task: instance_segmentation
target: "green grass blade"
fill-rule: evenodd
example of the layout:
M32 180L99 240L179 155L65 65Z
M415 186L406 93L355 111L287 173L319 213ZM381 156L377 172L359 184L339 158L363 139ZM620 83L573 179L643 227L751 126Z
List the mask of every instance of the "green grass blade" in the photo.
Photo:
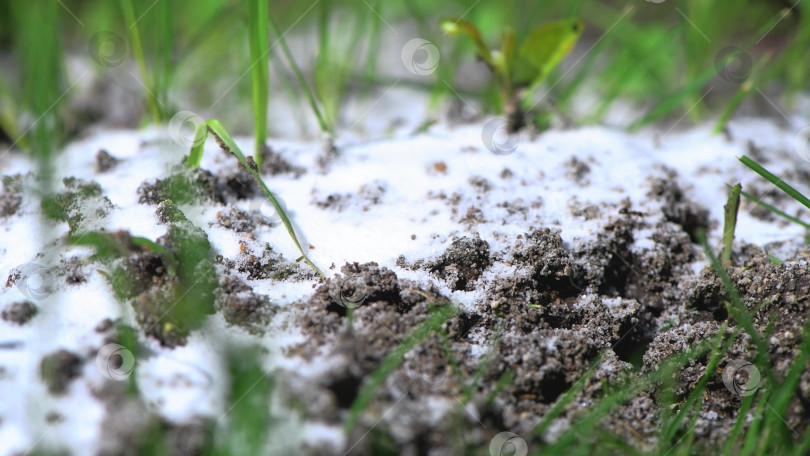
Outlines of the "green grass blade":
M657 370L651 371L623 386L620 390L610 394L602 399L596 406L592 408L588 415L578 421L551 446L547 448L547 454L560 454L565 451L575 442L592 433L593 429L599 424L600 420L616 406L660 382L668 375L672 375L677 368L690 361L704 355L712 348L709 341L702 340L683 352L676 354L669 359Z
M154 70L155 75L154 80L154 94L157 98L158 105L161 107L161 116L165 117L166 112L169 102L169 90L171 75L173 67L171 62L173 38L172 19L172 12L171 7L174 2L166 1L162 1L156 5L158 20L156 46L156 52Z
M56 152L63 132L59 131L60 121L58 113L65 95L62 90L63 76L63 63L58 11L59 5L46 0L35 0L28 2L10 2L9 6L16 26L15 42L22 80L22 97L21 111L30 115L33 121L30 125L23 125L25 138L30 148L29 152L36 158L40 168L42 181L49 185L49 177L52 172L52 157Z
M782 211L777 208L762 201L744 191L741 191L741 195L750 201L768 210L781 217L782 217L807 229L810 229L810 224L804 222Z
M683 104L686 99L692 96L708 83L715 75L715 68L712 66L679 90L668 96L651 111L647 114L637 121L630 125L629 131L633 132L638 130L649 124L666 116Z
M368 81L373 78L377 71L377 64L382 42L380 34L382 29L382 21L376 20L371 20L371 29L369 33L367 45L367 56L363 73L362 81ZM380 0L376 0L372 5L373 11L368 12L372 16L376 10L379 14L383 14L381 10L383 4ZM362 99L368 99L370 92L371 86L364 83L363 92L360 97Z
M263 156L262 151L267 135L267 115L269 99L269 47L268 0L247 0L249 49L251 64L252 92L255 145L254 158L258 166L262 164Z
M689 81L685 86L668 96L651 111L640 119L631 124L629 128L630 131L636 131L651 123L668 115L680 106L688 99L692 97L716 75L716 70L715 65L711 65L703 72L698 74ZM744 50L752 47L760 37L764 36L784 19L785 16L784 11L778 14L773 16L769 21L761 25L757 32L750 35L751 37L739 46ZM726 58L726 64L732 57L730 53Z
M199 167L201 162L205 141L208 135L209 127L206 123L201 123L198 127L195 133L195 138L186 163L186 166L190 168Z
M121 0L121 5L126 25L129 31L130 41L131 48L142 77L146 92L145 94L148 107L155 123L159 124L162 118L161 112L154 94L154 89L155 85L152 80L147 65L140 34L134 9L134 5L132 0Z
M796 399L796 393L801 377L810 358L810 318L805 316L806 321L804 327L802 343L800 347L800 352L781 384L771 393L768 403L768 414L765 418L765 427L768 429L780 430L786 435L788 443L792 443L790 434L793 429L789 429L789 425L785 421L784 417L787 413L789 407L792 400Z
M326 275L309 259L300 243L290 220L284 209L266 185L257 170L249 165L245 156L219 121L215 119L210 119L204 124L209 132L215 136L220 147L233 154L239 162L255 180L265 195L274 207L287 231L300 253L303 260L322 277ZM204 127L200 126L195 135L195 142L190 153L186 166L191 167L199 166L202 154L206 133L199 131Z
M731 432L729 434L723 449L722 456L730 456L735 449L735 445L745 424L747 415L755 399L756 395L748 395L743 397L740 408L737 412L737 417Z
M712 355L710 358L703 375L698 381L687 398L680 410L671 421L664 426L661 439L662 443L670 444L674 438L681 424L691 410L695 415L699 414L702 397L708 383L714 375L716 368L736 337L739 333L739 328L735 330L724 344L723 340L725 336L726 325L725 323L720 327L715 340L714 347L711 351ZM664 403L664 408L668 405Z
M544 414L543 418L534 428L532 432L541 437L552 423L554 419L562 413L567 405L576 397L576 395L586 387L588 382L604 359L605 354L601 353L591 364L590 366L576 382L561 396L557 399L552 407Z
M748 167L786 193L800 203L809 209L810 209L810 200L797 190L776 176L747 156L744 155L738 159Z
M742 84L737 92L728 104L721 114L716 123L713 132L716 134L721 132L726 125L729 119L733 113L745 98L751 94L751 88L763 85L763 78L760 74L762 70L770 61L772 53L768 51L763 57L759 59L756 65L750 74Z
M721 256L721 263L728 266L731 262L732 248L740 201L741 184L737 183L732 189L730 193L726 204L724 207L724 232L723 236L724 244Z
M765 371L767 377L772 383L774 380L773 371L768 353L768 349L763 337L754 325L752 315L745 306L729 275L718 259L711 250L707 242L706 237L704 232L698 232L698 239L715 272L721 280L731 301L727 307L730 313L741 327L749 334L757 350L757 363L759 368Z
M318 105L313 89L308 84L287 45L283 35L278 26L272 17L268 16L269 24L272 30L275 35L284 55L308 101L322 131L332 136L333 134L333 126L328 124Z
M451 304L446 304L435 309L428 318L400 343L380 364L377 368L368 378L367 382L361 389L350 408L344 425L344 429L348 435L357 423L362 413L371 402L376 391L390 374L403 362L404 355L427 337L432 332L439 331L442 325L459 311Z

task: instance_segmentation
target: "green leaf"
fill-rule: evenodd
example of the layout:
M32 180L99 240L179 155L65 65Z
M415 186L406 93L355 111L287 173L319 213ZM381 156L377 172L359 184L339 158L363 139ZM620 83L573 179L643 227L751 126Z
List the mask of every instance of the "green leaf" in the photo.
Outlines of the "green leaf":
M544 81L552 71L573 48L584 30L584 23L578 18L567 18L547 23L535 28L532 32L524 41L519 50L519 56L534 67L536 72L532 79L532 84L537 85Z
M446 19L441 21L440 25L444 33L450 36L456 36L464 34L468 35L472 40L480 56L495 73L496 66L489 49L484 42L477 27L470 22L459 19Z

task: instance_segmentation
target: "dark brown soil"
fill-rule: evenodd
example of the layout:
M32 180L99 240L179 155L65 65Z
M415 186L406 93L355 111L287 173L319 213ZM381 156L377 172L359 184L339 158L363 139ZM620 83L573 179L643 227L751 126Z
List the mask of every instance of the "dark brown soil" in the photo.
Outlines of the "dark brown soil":
M249 212L243 211L237 208L229 208L216 214L217 221L217 225L234 231L240 233L246 233L253 234L259 225L263 225L268 226L272 226L272 222L265 217L258 211L254 210Z
M68 387L73 380L80 375L83 362L79 356L66 350L59 350L44 357L40 364L40 374L48 389L51 394L60 395L65 393Z
M254 334L263 334L271 319L278 311L278 307L271 303L267 296L254 293L253 289L239 278L232 276L221 278L216 292L215 309L220 312L229 324L240 326Z
M166 200L170 200L180 203L187 203L200 204L213 202L222 204L226 201L221 189L217 185L217 180L213 174L201 168L193 168L189 169L178 167L175 173L164 179L157 179L152 182L144 182L138 189L139 203L156 205Z
M19 325L24 325L29 321L38 313L38 309L35 304L29 301L22 301L16 302L7 305L0 315L3 320Z
M367 211L372 206L381 204L387 189L384 183L376 181L361 185L358 189L356 193L345 193L347 194L333 193L322 199L313 198L313 204L322 209L328 209L340 212L350 205L355 204L362 205L363 211Z
M451 290L473 290L473 284L484 270L490 266L491 262L488 243L477 237L472 238L462 237L454 240L449 248L438 259L428 262L425 268L441 279L446 281Z
M600 207L595 210L613 215L594 241L573 247L563 243L557 230L546 228L529 231L504 252L490 252L487 242L476 238L457 237L439 259L397 263L402 267L427 269L452 290L484 291L473 307L466 307L443 326L446 342L434 333L409 352L397 370L385 380L349 442L353 454L371 454L373 446L386 442L398 453L420 454L428 448L441 454L464 454L467 448L486 446L493 434L505 430L519 433L534 449L583 416L579 404L593 404L605 395L604 385L631 381L659 368L664 360L716 335L723 322L732 330L738 326L725 309L727 297L720 281L708 268L695 277L691 265L703 255L689 235L709 223L706 211L688 200L675 182L653 180L651 193L661 200L669 222L650 227L628 200L620 207ZM345 265L338 276L321 285L310 299L302 303L296 317L308 338L292 352L313 360L324 355L331 366L315 379L292 379L288 388L297 395L308 418L339 424L373 371L428 315L428 307L449 302L434 288L397 278L394 272L371 263ZM734 254L738 265L730 273L748 308L770 299L755 315L756 329L770 336L768 345L777 380L784 377L798 351L804 320L810 300L810 285L804 260L789 260L778 266L755 247L745 246ZM652 387L610 412L600 425L640 449L656 449L662 408L660 391ZM712 375L695 426L701 449L717 451L733 427L741 397L724 386L720 372ZM543 437L532 437L531 431L558 398L581 377L600 353L606 354L592 378ZM684 401L704 372L708 359L705 355L678 372L671 393L674 401ZM801 433L810 423L810 373L805 375L786 421ZM739 336L719 366L735 359L754 360L757 354L749 338ZM483 273L497 262L515 268L513 276L489 281ZM640 249L633 247L636 231L653 228L653 247ZM446 413L436 417L437 401L446 404Z
M665 177L653 177L649 178L651 189L648 194L650 198L661 202L664 215L668 220L681 226L694 242L698 229L709 230L709 213L707 209L688 199L685 192L679 185L677 181L677 173L674 169L663 167Z
M291 174L296 178L297 178L306 173L306 169L300 166L294 165L285 159L282 155L266 145L264 145L263 152L263 160L261 168L262 174L276 175L283 174Z
M109 171L115 168L120 162L120 160L113 156L105 149L98 150L96 157L96 173L104 173Z

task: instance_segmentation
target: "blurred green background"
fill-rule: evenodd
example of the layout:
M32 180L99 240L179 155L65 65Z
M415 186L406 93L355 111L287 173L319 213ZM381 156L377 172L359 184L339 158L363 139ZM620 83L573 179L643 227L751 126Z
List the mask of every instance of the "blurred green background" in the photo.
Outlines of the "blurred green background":
M547 81L550 96L558 108L581 124L607 122L636 130L664 118L716 119L718 131L729 116L750 100L773 111L790 112L798 91L804 90L810 61L804 56L810 41L810 0L661 0L628 2L583 0L564 2L516 0L458 0L439 2L424 0L321 0L316 2L274 1L269 4L269 16L278 24L309 87L303 87L270 33L270 98L282 97L299 106L300 116L311 116L304 98L310 88L327 115L348 94L363 94L389 85L394 77L380 62L397 53L407 38L424 37L441 49L441 64L430 77L405 79L404 83L431 93L434 109L443 98L460 95L478 98L492 113L497 113L496 91L485 66L478 64L470 40L442 35L438 22L444 18L463 18L479 27L487 44L496 49L506 25L515 28L519 40L541 23L564 17L580 17L587 25L583 36L572 53ZM30 0L0 3L0 126L7 141L31 150L49 150L104 118L105 109L112 108L102 93L79 110L71 101L82 88L74 78L88 70L98 79L108 72L127 71L121 79L130 92L140 93L140 103L112 125L129 127L166 120L179 109L199 110L207 115L241 120L232 123L235 134L252 132L250 118L252 97L248 45L248 2L239 0L131 1ZM617 101L630 102L635 117L611 121L608 115Z

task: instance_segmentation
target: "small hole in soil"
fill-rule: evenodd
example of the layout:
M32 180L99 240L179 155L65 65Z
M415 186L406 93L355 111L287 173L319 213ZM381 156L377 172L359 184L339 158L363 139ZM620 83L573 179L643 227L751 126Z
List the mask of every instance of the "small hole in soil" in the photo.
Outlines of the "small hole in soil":
M727 308L726 308L722 306L719 307L713 311L713 316L715 320L719 322L724 321L728 319L728 312Z
M559 396L570 388L571 384L565 380L565 374L559 371L554 371L546 373L540 386L540 392L544 403L553 403Z
M347 376L336 381L327 387L335 394L338 406L342 409L349 408L357 396L360 386L360 380L352 376Z
M613 350L620 360L627 362L639 369L643 363L643 357L652 341L652 338L644 334L643 328L637 325L630 328L621 327L621 339L613 346Z
M330 301L327 306L326 309L328 312L332 312L337 313L340 317L345 317L347 313L347 308L336 303L332 301Z

